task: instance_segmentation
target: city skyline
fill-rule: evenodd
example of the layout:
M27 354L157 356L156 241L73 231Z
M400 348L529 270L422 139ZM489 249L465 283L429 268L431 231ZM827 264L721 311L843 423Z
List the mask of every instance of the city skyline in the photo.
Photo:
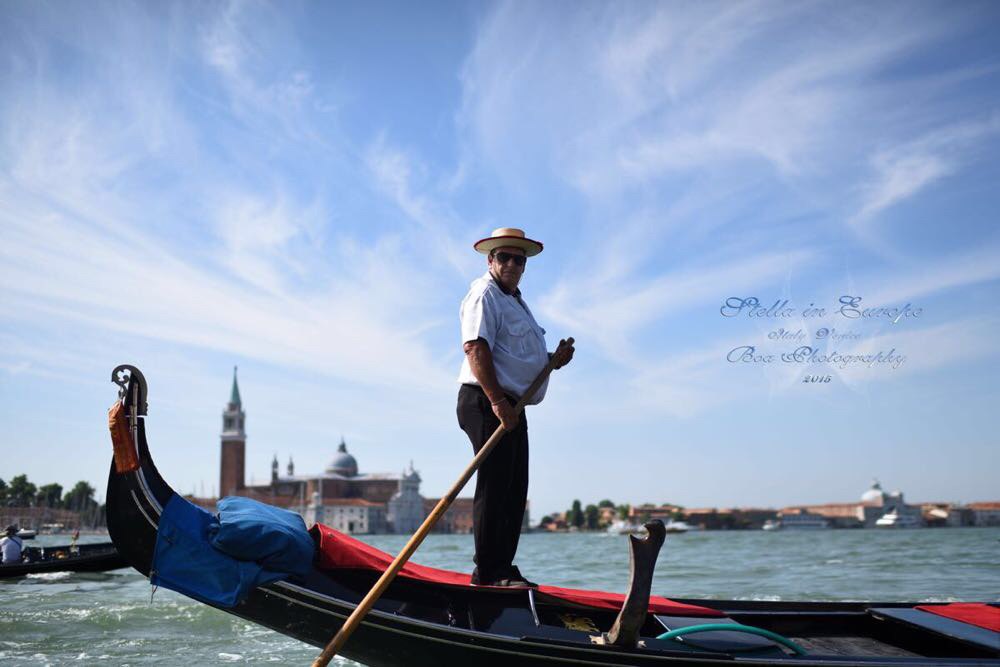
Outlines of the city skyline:
M992 500L1000 456L993 416L1000 394L1000 353L989 343L1000 318L1000 191L1000 53L994 35L1000 12L994 4L686 4L374 3L363 6L285 3L62 4L39 2L0 7L0 304L0 474L63 483L89 478L102 496L111 452L105 414L115 395L109 372L120 363L136 364L149 379L149 441L164 476L185 492L217 478L219 416L235 364L247 413L247 474L264 479L272 454L293 455L299 470L322 470L343 434L366 470L395 470L413 459L426 496L441 496L471 459L471 447L455 420L459 300L486 265L471 245L501 225L523 228L546 249L529 261L521 287L552 348L567 335L577 339L574 363L554 374L544 403L530 409L532 514L539 517L582 495L706 506L806 504L847 500L876 476L916 500ZM733 312L730 299L760 304Z

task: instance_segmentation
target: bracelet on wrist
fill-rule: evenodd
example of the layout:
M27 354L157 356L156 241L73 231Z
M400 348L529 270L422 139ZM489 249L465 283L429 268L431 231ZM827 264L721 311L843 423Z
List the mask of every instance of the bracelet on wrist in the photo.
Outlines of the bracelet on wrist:
M491 401L491 406L496 406L503 402L507 400L506 397L501 397L501 398L495 401Z

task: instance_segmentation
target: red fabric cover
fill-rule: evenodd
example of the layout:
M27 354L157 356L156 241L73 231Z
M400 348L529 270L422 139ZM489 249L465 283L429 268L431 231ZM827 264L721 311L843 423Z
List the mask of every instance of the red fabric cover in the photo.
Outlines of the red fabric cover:
M317 565L320 569L366 569L382 572L391 564L395 557L322 524L316 524L309 530L318 546ZM550 586L539 586L538 592L564 601L601 609L620 610L626 597L622 594L572 589ZM470 575L421 565L408 561L397 575L431 583L466 587L471 586ZM649 607L651 613L672 615L718 617L725 615L713 609L671 601L663 597L651 596Z
M941 605L922 605L914 607L919 610L939 615L996 632L1000 632L1000 608L982 603L952 603Z

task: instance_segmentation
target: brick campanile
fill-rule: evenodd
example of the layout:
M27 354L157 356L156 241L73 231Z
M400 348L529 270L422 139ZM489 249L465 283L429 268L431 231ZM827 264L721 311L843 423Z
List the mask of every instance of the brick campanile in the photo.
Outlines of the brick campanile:
M221 453L219 498L229 495L236 495L245 487L245 444L246 440L245 425L245 413L242 409L236 374L236 367L234 367L234 375L230 399L223 413L223 428L221 434Z

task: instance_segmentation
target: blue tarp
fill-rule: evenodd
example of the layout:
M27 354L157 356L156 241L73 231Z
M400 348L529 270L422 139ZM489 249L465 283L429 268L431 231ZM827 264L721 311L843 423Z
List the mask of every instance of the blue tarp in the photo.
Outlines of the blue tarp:
M208 603L232 608L258 586L285 578L290 574L307 572L312 562L312 542L300 517L301 535L297 534L287 517L272 527L277 518L269 510L284 512L266 505L257 515L256 527L250 506L236 503L236 517L231 520L223 506L227 498L219 503L222 520L176 495L168 502L160 518L150 582ZM275 535L280 535L283 544L296 543L294 555L276 556ZM236 552L242 555L238 558L212 547L213 542L220 539ZM252 534L271 543L253 546ZM301 534L309 542L309 554L303 554ZM253 554L262 554L269 567L262 566ZM238 499L247 503L253 502L246 499Z
M306 576L311 568L315 546L300 515L296 513L242 497L225 497L218 501L219 526L212 539L212 546L238 559L255 561L266 569Z

